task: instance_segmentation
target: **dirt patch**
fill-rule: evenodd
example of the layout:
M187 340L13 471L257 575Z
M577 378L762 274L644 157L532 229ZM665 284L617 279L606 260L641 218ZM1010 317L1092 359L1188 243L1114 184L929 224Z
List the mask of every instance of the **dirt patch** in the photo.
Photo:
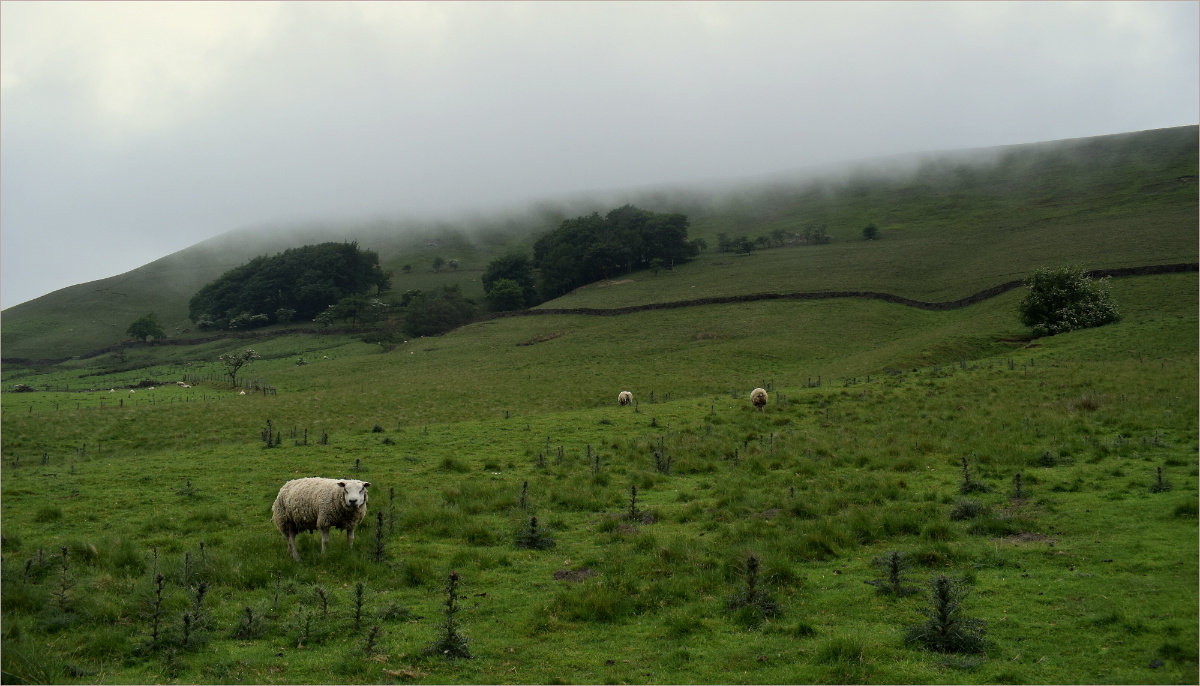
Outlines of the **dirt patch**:
M585 579L596 575L596 572L589 568L576 569L578 570L560 569L553 573L554 579L562 581L580 582Z
M623 279L621 280L601 281L596 284L597 287L605 287L630 283L634 281L631 279Z
M1001 538L1000 541L1006 543L1016 545L1038 543L1046 543L1052 546L1057 540L1041 534L1030 532L1023 532L1021 533L1012 535Z
M558 331L540 335L524 341L516 343L517 346L529 346L548 341L566 335L570 331Z

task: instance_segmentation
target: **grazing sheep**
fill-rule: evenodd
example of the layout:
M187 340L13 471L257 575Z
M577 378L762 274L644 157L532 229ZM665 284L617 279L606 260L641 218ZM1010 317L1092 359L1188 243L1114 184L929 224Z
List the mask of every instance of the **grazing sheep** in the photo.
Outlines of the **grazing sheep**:
M272 508L272 521L287 539L289 551L294 560L299 561L299 557L295 544L295 535L300 532L321 530L321 553L325 552L331 526L347 531L348 546L352 547L356 527L366 515L367 490L371 483L355 480L310 477L288 481L281 488Z
M626 406L632 404L633 400L632 392L627 391L621 391L618 396L618 402L620 406Z
M760 387L753 390L750 395L750 400L755 407L761 411L767 403L768 399L767 391Z

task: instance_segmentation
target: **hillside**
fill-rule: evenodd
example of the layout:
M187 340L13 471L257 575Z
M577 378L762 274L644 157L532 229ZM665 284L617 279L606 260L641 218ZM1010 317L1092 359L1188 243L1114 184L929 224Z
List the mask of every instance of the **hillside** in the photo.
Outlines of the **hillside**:
M1102 137L926 156L857 166L854 171L814 178L793 178L722 190L657 192L626 199L651 209L687 212L692 222L691 234L715 246L719 235L758 237L779 230L793 235L816 223L827 227L833 242L820 246L792 245L738 257L710 249L695 262L662 275L636 274L610 288L584 287L543 307L608 307L744 293L868 289L921 299L954 299L1024 275L1045 264L1078 263L1093 269L1197 261L1197 126ZM482 295L478 277L486 262L512 248L526 248L536 236L555 227L564 217L605 206L581 201L569 206L546 205L534 212L440 223L395 221L366 224L234 231L118 276L67 288L3 311L3 360L62 358L81 355L122 342L127 323L153 310L171 338L195 335L186 317L188 299L200 286L252 257L322 240L352 240L379 253L384 267L394 272L393 292L457 283L470 298ZM459 260L460 268L435 274L428 266L435 255ZM880 241L863 241L860 231L871 222L880 229Z

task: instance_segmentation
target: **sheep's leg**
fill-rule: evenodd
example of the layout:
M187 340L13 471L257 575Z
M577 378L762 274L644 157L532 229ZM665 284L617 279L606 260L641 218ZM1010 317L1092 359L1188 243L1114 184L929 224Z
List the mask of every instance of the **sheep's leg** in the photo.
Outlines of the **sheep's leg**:
M321 529L321 553L324 554L329 540L330 535L329 528L328 527Z
M348 547L352 547L354 539L355 532L355 528L356 527L352 526L347 529Z
M299 562L300 559L295 544L295 532L293 531L286 534L289 552L295 561Z

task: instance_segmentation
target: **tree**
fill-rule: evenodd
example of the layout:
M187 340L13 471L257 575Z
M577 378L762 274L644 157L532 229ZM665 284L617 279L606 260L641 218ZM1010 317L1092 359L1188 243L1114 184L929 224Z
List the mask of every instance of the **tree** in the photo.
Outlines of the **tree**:
M511 253L493 260L487 265L481 278L485 293L490 293L498 280L511 280L520 286L522 293L522 302L518 306L504 309L518 309L522 306L531 306L537 304L537 295L535 287L535 277L532 263L526 255L519 253Z
M380 268L378 255L372 251L359 249L356 243L327 242L290 249L271 257L257 257L202 287L189 301L189 318L198 325L224 329L236 319L241 326L268 324L281 313L291 312L294 318L308 320L343 298L376 290L380 294L390 289L390 275ZM237 319L243 315L262 318L261 320Z
M1030 327L1036 336L1049 336L1078 329L1096 327L1120 320L1120 315L1108 292L1106 281L1092 281L1080 265L1052 269L1043 267L1035 272L1026 282L1028 292L1019 306L1020 321L1024 325Z
M611 211L603 217L597 213L563 221L559 228L539 238L533 246L534 265L540 270L541 281L539 290L544 299L556 297L588 283L649 267L651 260L658 259L668 268L687 261L699 253L698 245L687 240L688 220L687 215L652 213L629 204Z
M463 296L458 284L431 291L418 291L408 300L404 320L404 327L410 336L438 335L467 323L476 315L476 304Z
M873 240L877 239L878 235L878 229L874 223L870 223L863 230L863 236L865 240Z
M435 273L440 271L441 267L445 264L445 260L440 256L435 256L432 262L432 268Z
M241 351L226 353L219 356L219 360L224 364L227 369L227 373L231 378L231 384L237 386L237 374L241 369L255 360L261 359L260 355L253 349L248 348Z
M157 340L165 337L165 333L160 325L157 321L155 313L151 312L136 320L130 324L126 331L127 334L134 338L142 341L146 341L150 338Z
M744 235L732 240L732 248L735 253L749 255L753 250L755 246L755 242Z
M525 294L522 285L511 279L503 278L493 281L486 295L489 305L493 311L498 312L522 309L525 304Z

